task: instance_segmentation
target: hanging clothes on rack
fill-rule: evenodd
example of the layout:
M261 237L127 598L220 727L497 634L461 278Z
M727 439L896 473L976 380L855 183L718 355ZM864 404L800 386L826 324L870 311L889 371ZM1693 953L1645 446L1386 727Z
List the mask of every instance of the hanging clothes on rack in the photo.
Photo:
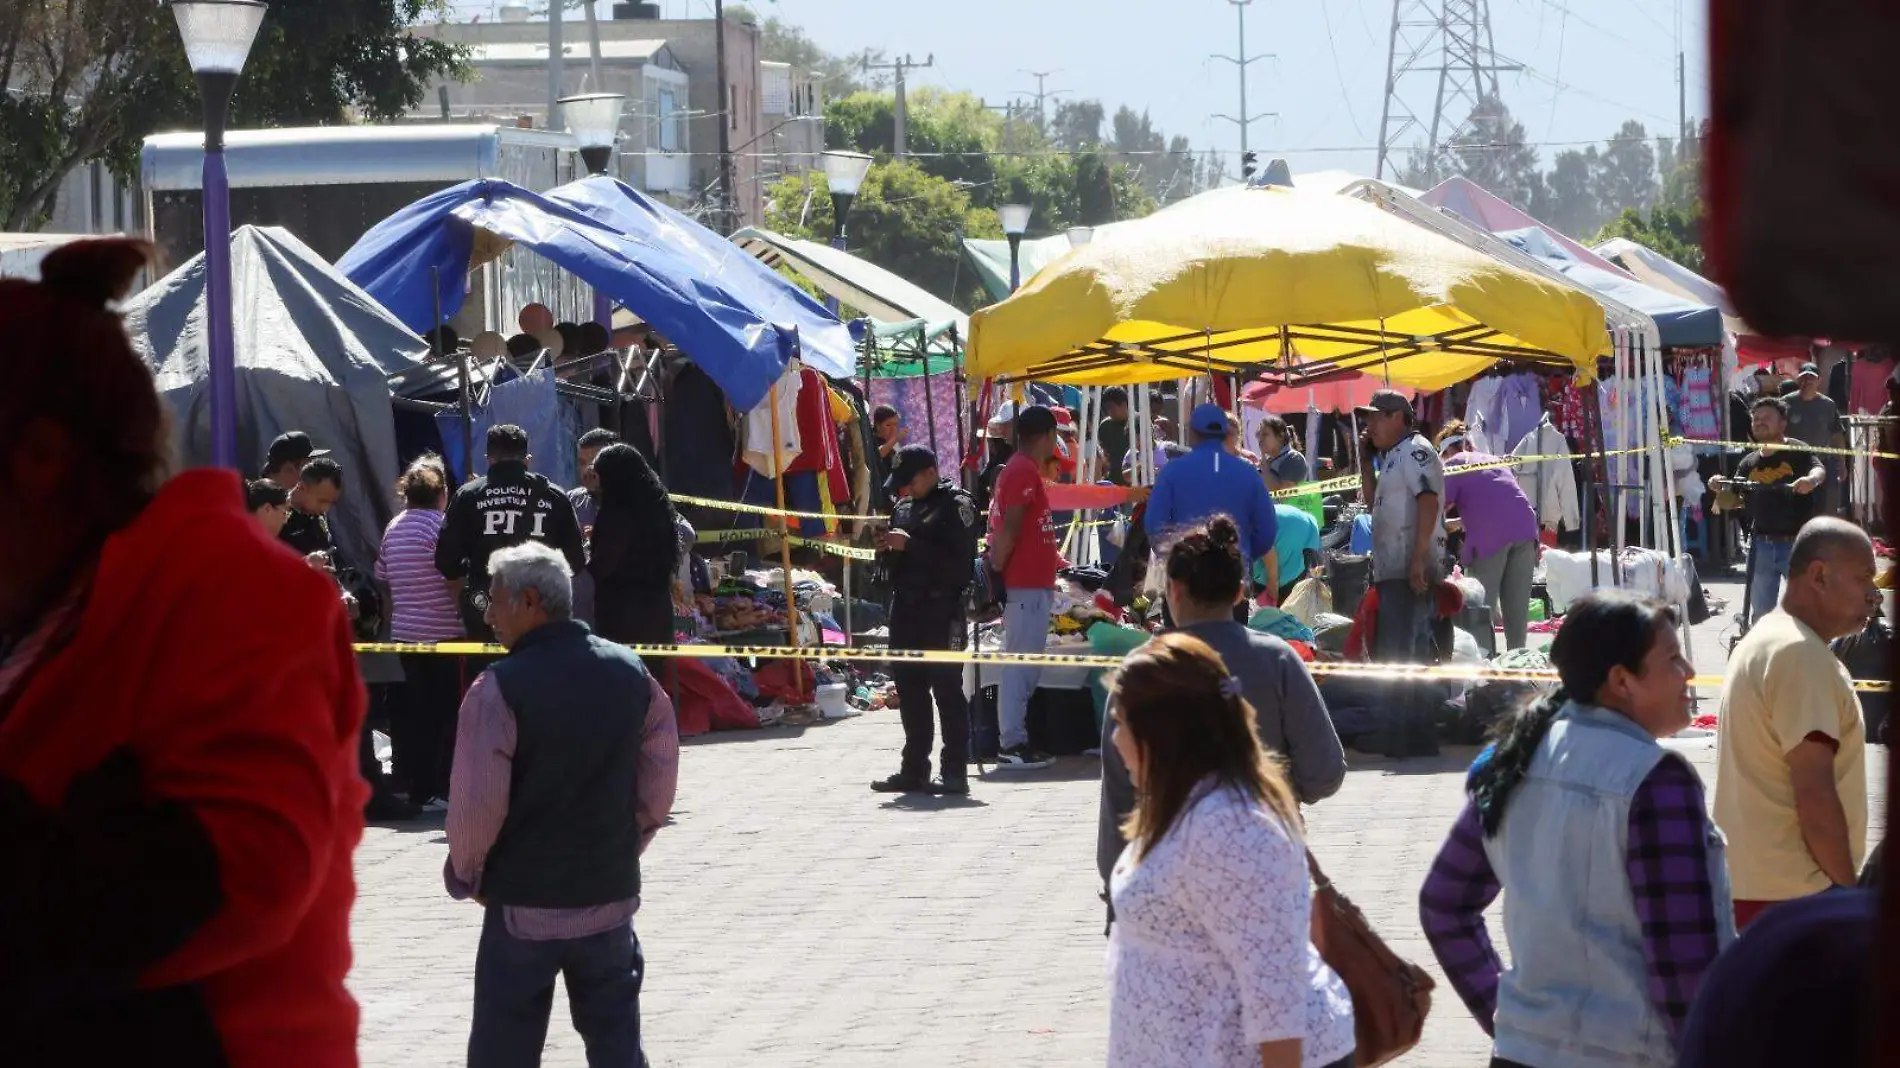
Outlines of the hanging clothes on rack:
M833 503L850 499L850 482L845 470L839 449L837 424L832 417L829 392L824 378L816 369L800 366L794 414L799 451L786 467L788 473L815 472L824 475L823 500Z
M1708 357L1698 355L1684 360L1681 377L1681 426L1684 437L1704 439L1718 439L1721 435L1719 414L1717 410L1713 369Z
M1516 468L1519 483L1536 510L1541 528L1548 530L1579 530L1581 526L1579 498L1571 447L1547 412L1535 428L1512 448L1511 456L1557 456L1563 458L1540 461Z
M724 394L704 371L691 362L679 361L665 392L665 403L659 406L664 423L663 447L666 458L664 477L667 487L675 493L724 500L733 490L733 462L735 439Z
M780 463L787 471L803 451L798 416L801 364L793 359L766 399L745 414L742 428L744 433L743 460L752 470L769 479L780 473ZM779 435L775 448L773 441L774 427Z

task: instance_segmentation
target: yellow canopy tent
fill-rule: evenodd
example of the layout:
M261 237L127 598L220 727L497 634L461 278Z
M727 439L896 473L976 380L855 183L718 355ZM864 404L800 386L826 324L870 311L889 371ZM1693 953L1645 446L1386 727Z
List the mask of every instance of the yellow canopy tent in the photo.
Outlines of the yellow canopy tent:
M1502 358L1591 375L1596 357L1610 349L1602 308L1583 293L1548 282L1354 198L1282 188L1235 188L1122 225L1044 268L1012 297L973 315L967 357L972 378L1030 379L1099 385L1159 381L1210 372L1258 374L1297 384L1348 371L1387 379L1396 386L1432 391L1468 379Z

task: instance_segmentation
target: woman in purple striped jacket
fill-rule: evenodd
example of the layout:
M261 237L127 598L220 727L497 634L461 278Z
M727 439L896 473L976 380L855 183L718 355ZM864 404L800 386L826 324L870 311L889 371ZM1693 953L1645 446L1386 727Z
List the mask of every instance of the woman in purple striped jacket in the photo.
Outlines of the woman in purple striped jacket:
M1722 839L1707 815L1702 785L1689 763L1657 742L1688 725L1691 668L1681 653L1674 610L1657 602L1607 590L1574 602L1549 653L1561 683L1557 692L1502 723L1500 741L1481 755L1468 784L1471 799L1443 845L1420 896L1423 928L1452 985L1494 1042L1493 1068L1672 1068L1678 1036L1701 979L1734 930ZM1503 968L1482 915L1504 889L1503 921L1513 963Z
M434 564L435 548L443 526L448 490L446 470L440 458L431 454L418 458L398 481L397 488L407 507L386 527L374 575L389 586L392 603L391 637L393 641L424 643L462 640L464 636L455 593ZM395 777L415 804L437 812L445 809L462 682L460 658L430 654L403 654L401 658L405 681L391 691L390 727Z

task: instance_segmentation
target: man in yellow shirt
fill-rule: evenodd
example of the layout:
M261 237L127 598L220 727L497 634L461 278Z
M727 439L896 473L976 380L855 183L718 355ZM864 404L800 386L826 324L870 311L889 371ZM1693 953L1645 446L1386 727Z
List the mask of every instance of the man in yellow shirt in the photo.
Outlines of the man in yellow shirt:
M1722 693L1718 730L1719 761L1713 818L1727 838L1737 928L1744 927L1767 906L1854 883L1865 852L1868 813L1864 732L1850 676L1827 646L1830 640L1860 631L1879 603L1872 543L1861 529L1837 519L1817 518L1803 525L1791 549L1788 584L1777 609L1763 617L1734 650Z

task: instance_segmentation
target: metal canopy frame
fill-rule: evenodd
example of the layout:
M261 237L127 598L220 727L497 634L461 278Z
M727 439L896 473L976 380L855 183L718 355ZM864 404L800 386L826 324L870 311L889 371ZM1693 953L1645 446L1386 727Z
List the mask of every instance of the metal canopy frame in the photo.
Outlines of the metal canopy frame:
M1148 363L1194 375L1218 371L1250 378L1264 376L1284 386L1310 385L1383 366L1395 360L1430 354L1460 355L1505 360L1561 371L1574 370L1574 362L1552 351L1489 343L1501 332L1478 323L1428 335L1408 335L1340 325L1293 325L1223 333L1186 332L1145 342L1096 341L1009 376L1005 380L1034 380L1095 371L1132 362ZM1218 350L1278 341L1282 355L1275 360L1214 367L1208 356ZM1324 359L1294 362L1293 345L1300 341L1361 346L1356 350Z
M1616 373L1620 378L1656 381L1663 375L1660 334L1652 316L1613 297L1583 286L1556 268L1455 213L1435 208L1383 181L1364 178L1341 189L1340 194L1361 199L1494 258L1549 281L1585 294L1603 309L1611 336ZM1648 390L1650 435L1644 443L1651 484L1661 490L1650 494L1650 509L1641 510L1640 539L1650 541L1651 531L1659 548L1672 558L1680 554L1680 526L1674 510L1676 480L1661 438L1668 421L1661 388ZM1629 447L1631 420L1644 416L1628 403L1618 403L1613 414L1621 445ZM1616 550L1623 547L1624 512L1619 492L1607 494Z

